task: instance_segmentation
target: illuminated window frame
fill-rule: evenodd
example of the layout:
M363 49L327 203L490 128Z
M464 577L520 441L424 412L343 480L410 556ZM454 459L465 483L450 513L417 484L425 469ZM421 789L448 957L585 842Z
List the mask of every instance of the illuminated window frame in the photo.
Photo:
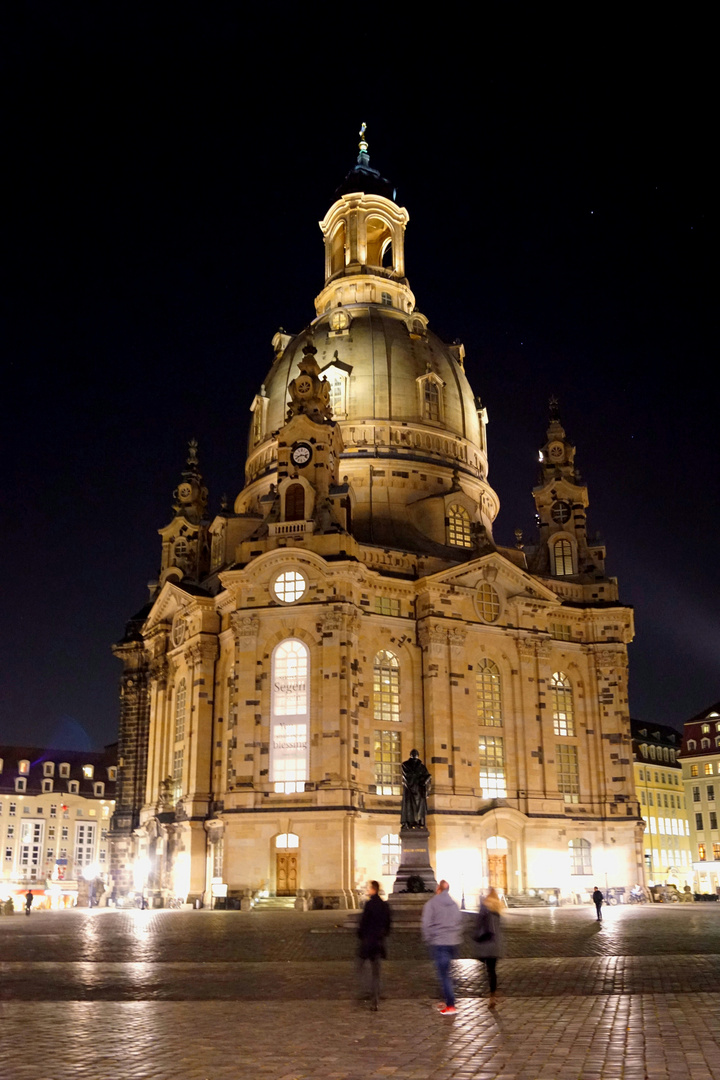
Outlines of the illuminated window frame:
M563 796L566 803L575 804L579 803L579 773L578 750L576 746L571 744L557 744L556 749L556 765L558 789Z
M480 735L478 745L479 785L482 791L482 797L488 799L507 798L507 792L503 737Z
M294 604L303 597L307 590L307 580L303 573L294 569L281 571L274 580L271 587L274 596L281 604Z
M553 544L553 552L554 576L561 577L574 575L572 544L569 540L562 538L557 540Z
M472 536L470 515L467 509L459 504L452 504L448 507L447 526L447 541L449 545L467 548L472 548Z
M373 666L373 719L383 723L400 721L400 673L398 656L387 650L380 650L375 656Z
M374 768L376 792L379 795L402 795L402 768L401 735L399 730L374 730Z
M186 709L187 707L187 689L186 680L183 676L177 687L175 706L175 743L180 742L184 740L185 736Z
M476 684L477 716L480 725L487 727L503 727L502 706L502 688L500 671L496 663L490 659L483 659L477 665Z
M575 737L573 693L571 682L563 672L554 672L551 679L550 686L553 715L553 727L555 736Z
M399 834L385 834L381 839L381 863L382 867L381 872L382 876L395 876L399 867L401 852L401 847Z
M500 606L500 598L496 589L488 583L484 582L478 587L476 598L476 603L479 613L483 620L489 623L494 623L499 619L501 607Z
M303 642L295 638L289 638L279 643L274 650L272 658L271 744L270 777L275 792L289 794L304 792L309 770L309 694L310 660L309 650Z
M568 845L570 858L570 873L574 876L587 876L592 875L592 847L590 842L583 838L577 838L569 841Z

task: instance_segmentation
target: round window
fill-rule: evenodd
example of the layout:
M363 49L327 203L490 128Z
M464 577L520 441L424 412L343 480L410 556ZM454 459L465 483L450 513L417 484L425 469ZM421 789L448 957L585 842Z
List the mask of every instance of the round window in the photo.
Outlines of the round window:
M300 599L304 594L307 587L307 583L305 578L299 571L284 571L277 576L272 585L272 590L276 598L283 603L293 603Z

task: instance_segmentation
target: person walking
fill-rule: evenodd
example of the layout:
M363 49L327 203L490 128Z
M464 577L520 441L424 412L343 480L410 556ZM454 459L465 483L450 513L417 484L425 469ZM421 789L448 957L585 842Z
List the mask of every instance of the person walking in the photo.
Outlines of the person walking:
M596 885L592 894L592 899L596 907L597 921L602 921L602 913L601 911L604 898L603 894Z
M31 890L28 890L25 896L25 913L29 917L33 901L33 895Z
M451 961L455 958L458 946L462 940L462 914L457 904L450 896L448 881L441 880L433 897L424 905L422 915L422 938L431 948L436 969L445 1003L438 1008L442 1015L451 1015L456 1013L454 990L450 972Z
M381 960L386 958L385 940L390 932L391 926L391 916L389 904L381 899L379 892L380 887L377 881L373 880L368 883L366 902L364 906L358 930L360 942L358 953L359 962L358 967L360 976L366 961L369 961L371 970L371 992L370 1003L373 1010L377 1011L380 993Z
M485 965L488 974L489 988L488 1007L492 1009L496 1006L497 977L496 968L497 959L502 955L503 941L501 922L502 902L494 887L490 887L486 896L481 899L474 938L478 945L478 957Z

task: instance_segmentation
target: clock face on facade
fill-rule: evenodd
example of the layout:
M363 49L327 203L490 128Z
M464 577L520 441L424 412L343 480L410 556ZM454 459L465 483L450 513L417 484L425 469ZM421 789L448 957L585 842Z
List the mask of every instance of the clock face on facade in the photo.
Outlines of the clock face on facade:
M571 507L569 503L565 501L557 501L553 503L551 510L552 519L557 524L565 524L570 520L571 512Z
M312 382L308 377L304 376L297 380L296 389L298 394L302 396L308 396L312 391Z
M548 454L549 453L550 460L557 461L563 458L564 454L564 449L561 443L554 443L549 446Z
M304 467L310 462L312 455L312 449L307 443L298 443L293 448L291 452L291 460L293 464L299 467Z
M191 485L184 483L179 486L178 491L179 497L183 499L189 498L192 493Z

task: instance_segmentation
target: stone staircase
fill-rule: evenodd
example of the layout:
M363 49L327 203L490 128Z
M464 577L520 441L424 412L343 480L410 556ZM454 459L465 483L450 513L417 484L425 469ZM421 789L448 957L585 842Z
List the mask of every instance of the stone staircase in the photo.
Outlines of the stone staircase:
M295 900L296 898L292 896L270 896L256 899L253 906L253 910L258 911L263 911L294 910Z
M505 898L508 908L526 908L549 907L547 901L543 898L538 896L516 895L511 895L507 894Z

